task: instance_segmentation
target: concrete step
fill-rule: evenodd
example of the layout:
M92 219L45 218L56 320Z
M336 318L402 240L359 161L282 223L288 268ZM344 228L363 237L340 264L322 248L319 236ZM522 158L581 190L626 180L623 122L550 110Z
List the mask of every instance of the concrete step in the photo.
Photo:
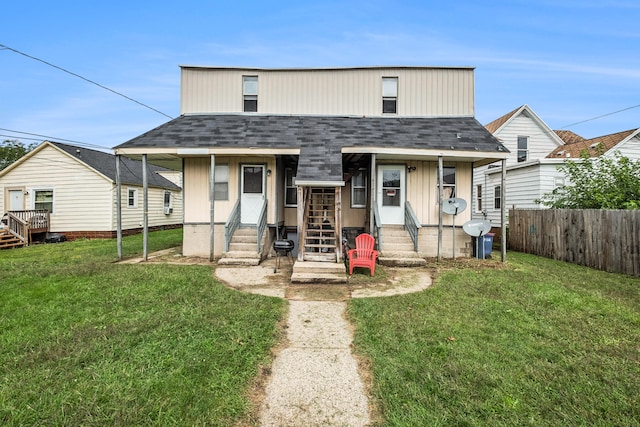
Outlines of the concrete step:
M232 252L251 252L256 253L257 249L257 245L256 242L250 243L238 243L230 242L229 246L229 250Z
M254 245L253 251L233 251L225 252L222 254L222 258L254 258L259 259L260 255L255 251L255 247Z
M250 235L234 235L231 240L230 243L252 243L255 245L257 242L257 235L254 233Z
M414 250L414 246L412 241L406 242L407 241L399 242L387 242L386 238L381 248L381 252L387 252L391 251L396 252L408 252Z
M234 232L234 236L257 236L257 231L255 227L247 227L239 226Z
M293 272L306 273L345 273L346 269L343 263L330 262L296 261L293 268Z
M218 259L217 265L230 265L251 266L258 266L260 263L260 258L234 258L227 257Z
M380 264L385 266L406 267L426 266L427 264L425 259L421 257L418 253L411 251L395 251L393 252L384 252L379 255L378 260Z
M341 284L347 282L347 276L343 267L343 271L341 274L323 273L299 273L294 272L291 276L291 283L296 284L310 283L319 284Z

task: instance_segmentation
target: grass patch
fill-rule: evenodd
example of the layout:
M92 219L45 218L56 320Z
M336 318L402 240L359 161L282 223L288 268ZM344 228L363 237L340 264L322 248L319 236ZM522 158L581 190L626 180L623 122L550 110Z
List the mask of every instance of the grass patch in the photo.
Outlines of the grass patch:
M221 286L213 276L211 267L157 264L115 264L116 248L114 240L82 240L53 245L38 245L0 253L0 323L0 424L8 425L230 425L250 413L247 394L260 364L267 362L270 348L277 342L276 325L284 311L284 300L240 293ZM170 247L180 243L181 229L150 233L149 251ZM124 237L123 252L127 258L142 251L141 236Z
M494 262L439 265L435 284L424 292L396 297L350 300L349 314L356 327L355 345L357 352L366 356L372 363L375 398L387 426L428 425L485 426L490 425L530 425L563 426L569 425L636 426L640 417L640 279L604 272L524 254L510 253L505 268Z

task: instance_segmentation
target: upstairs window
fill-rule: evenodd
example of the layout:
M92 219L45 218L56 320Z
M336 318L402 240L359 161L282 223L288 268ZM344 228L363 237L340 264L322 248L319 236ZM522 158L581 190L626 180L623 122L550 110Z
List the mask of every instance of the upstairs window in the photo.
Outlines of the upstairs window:
M519 162L523 162L528 160L528 141L529 137L527 136L518 136L517 141L517 161Z
M481 212L483 208L482 199L483 195L482 192L482 185L477 185L476 188L476 212Z
M258 76L243 76L243 112L258 112Z
M297 188L294 183L295 181L294 168L285 168L285 206L290 207L295 207L297 204Z
M366 169L359 169L357 173L352 177L351 184L351 208L366 208L367 192L367 178Z
M397 112L398 77L382 77L382 110L383 114L396 114Z

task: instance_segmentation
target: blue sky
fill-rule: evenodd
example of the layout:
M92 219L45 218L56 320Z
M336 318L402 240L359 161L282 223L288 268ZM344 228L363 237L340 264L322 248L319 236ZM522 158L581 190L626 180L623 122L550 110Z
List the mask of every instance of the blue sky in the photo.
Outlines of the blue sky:
M475 66L476 117L483 125L526 103L553 129L566 128L588 138L640 127L640 2L633 0L466 1L446 2L404 1L229 1L114 1L26 1L2 3L1 44L69 70L174 117L179 114L179 65L282 67L317 67L382 65ZM13 136L27 143L36 137L6 131L21 131L111 148L169 120L164 116L89 83L5 48L0 55L0 140ZM589 122L565 127L585 120Z

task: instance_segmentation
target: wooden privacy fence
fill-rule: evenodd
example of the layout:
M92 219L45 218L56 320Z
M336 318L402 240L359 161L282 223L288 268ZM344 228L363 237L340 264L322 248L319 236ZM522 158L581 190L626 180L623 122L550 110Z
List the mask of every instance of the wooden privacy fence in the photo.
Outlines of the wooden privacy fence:
M611 272L616 272L640 277L640 210L612 210L542 209L537 210L519 209L510 209L509 214L508 245L510 250L529 253Z

